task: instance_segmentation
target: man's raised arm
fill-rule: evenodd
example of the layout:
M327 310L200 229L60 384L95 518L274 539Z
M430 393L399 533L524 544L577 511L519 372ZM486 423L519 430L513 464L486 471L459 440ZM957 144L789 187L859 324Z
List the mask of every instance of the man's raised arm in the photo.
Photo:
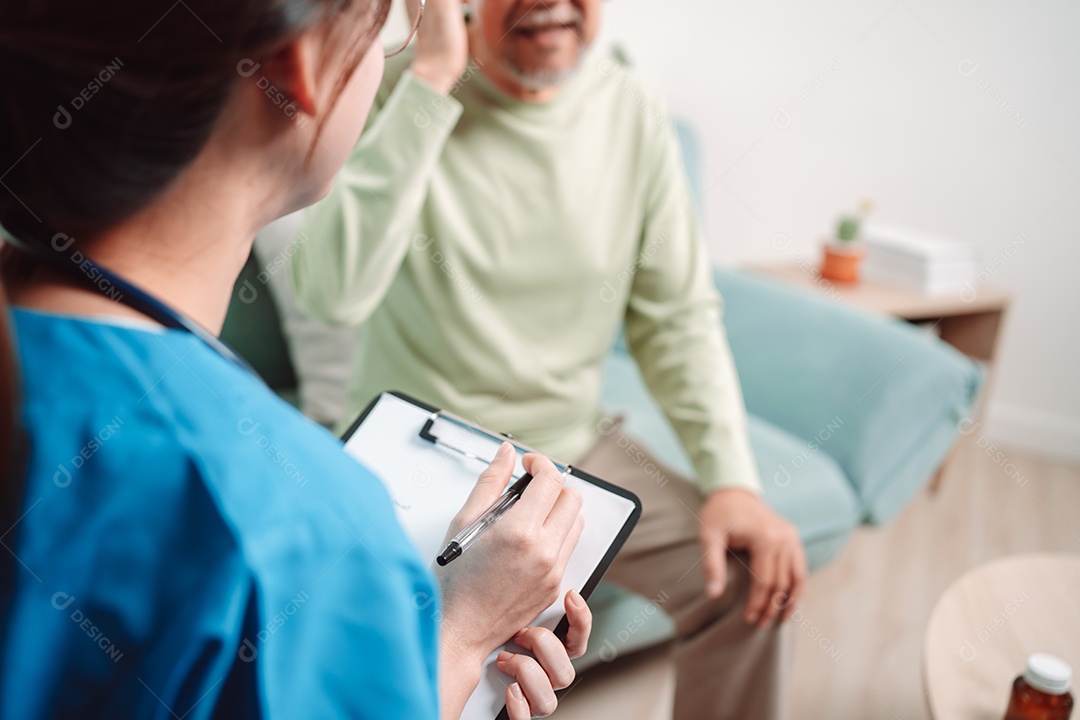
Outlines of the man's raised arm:
M411 233L425 198L429 181L444 146L461 113L461 105L406 69L392 86L386 80L378 96L374 114L327 197L305 211L291 268L291 277L299 306L317 318L333 324L353 325L361 323L376 308L390 286L409 247Z

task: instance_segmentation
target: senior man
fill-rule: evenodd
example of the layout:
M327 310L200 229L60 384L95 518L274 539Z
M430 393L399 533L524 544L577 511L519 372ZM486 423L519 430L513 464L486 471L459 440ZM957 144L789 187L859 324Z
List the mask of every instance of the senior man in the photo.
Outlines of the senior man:
M797 531L763 502L746 432L745 413L674 132L655 95L611 59L586 52L600 22L601 0L484 0L462 7L460 0L428 0L415 47L389 62L372 118L328 198L305 213L291 269L299 304L320 320L363 327L349 390L350 417L381 390L396 388L512 435L541 450L629 488L642 498L645 514L607 578L654 600L676 621L676 718L770 718L782 714L786 657L784 624L803 591L807 566ZM654 462L636 451L599 409L603 364L623 326L628 347L695 466L697 488L691 482L658 482Z

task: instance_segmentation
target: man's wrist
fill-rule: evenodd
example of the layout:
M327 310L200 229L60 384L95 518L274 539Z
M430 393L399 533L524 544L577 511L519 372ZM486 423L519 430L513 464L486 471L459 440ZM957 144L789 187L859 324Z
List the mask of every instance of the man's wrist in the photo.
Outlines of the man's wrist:
M708 499L714 496L728 496L733 493L742 493L755 498L760 498L761 494L750 488L738 486L719 486L712 487L704 491L705 498Z
M414 59L410 67L413 75L439 93L447 96L462 74L447 72L445 67L441 67L436 63L428 63L421 59Z
M703 497L708 497L719 491L738 490L760 497L763 495L763 489L757 474L732 474L728 473L723 480L710 475L707 479L701 476L697 477L697 484Z

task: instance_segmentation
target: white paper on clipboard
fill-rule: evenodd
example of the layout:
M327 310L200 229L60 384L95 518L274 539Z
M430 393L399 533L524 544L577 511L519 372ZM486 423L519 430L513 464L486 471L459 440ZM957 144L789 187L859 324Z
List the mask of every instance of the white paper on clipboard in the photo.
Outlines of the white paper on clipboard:
M433 562L441 547L450 521L463 504L487 464L423 439L419 431L432 416L434 409L399 394L384 393L376 399L346 437L345 451L368 467L386 486L396 507L398 519L423 558ZM554 630L564 616L563 597L571 587L588 596L617 549L621 547L640 514L640 504L632 494L574 470L565 482L580 492L585 523L580 541L568 564L558 600L541 613L532 624ZM505 692L512 679L494 666L497 649L485 662L481 682L468 701L461 720L493 720L503 712ZM471 431L439 416L431 427L431 433L460 449L471 451L482 458L492 458L499 444L488 436ZM524 472L519 453L515 476Z

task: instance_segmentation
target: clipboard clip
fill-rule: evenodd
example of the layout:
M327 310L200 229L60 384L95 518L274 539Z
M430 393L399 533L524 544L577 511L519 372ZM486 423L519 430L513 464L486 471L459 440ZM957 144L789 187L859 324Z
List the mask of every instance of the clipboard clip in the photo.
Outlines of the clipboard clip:
M465 430L495 442L500 445L504 442L509 442L518 453L537 452L532 449L515 442L512 435L506 433L497 434L474 425L447 412L439 410L431 413L427 420L419 432L419 436L425 440L471 459L487 464L491 463L494 458L485 458L465 448L441 439L432 432L435 422L441 418ZM572 472L571 466L552 460L553 465L560 471L564 478Z

